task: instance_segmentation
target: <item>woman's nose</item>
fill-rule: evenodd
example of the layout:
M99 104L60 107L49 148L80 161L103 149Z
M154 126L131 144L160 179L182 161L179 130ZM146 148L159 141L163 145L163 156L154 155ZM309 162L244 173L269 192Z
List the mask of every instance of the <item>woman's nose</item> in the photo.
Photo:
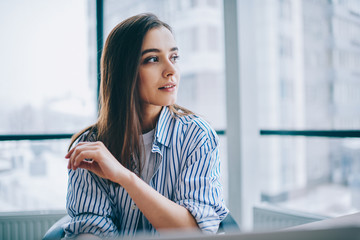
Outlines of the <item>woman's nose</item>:
M163 76L166 78L170 76L175 75L177 70L174 63L169 60L167 60L165 64L163 72Z

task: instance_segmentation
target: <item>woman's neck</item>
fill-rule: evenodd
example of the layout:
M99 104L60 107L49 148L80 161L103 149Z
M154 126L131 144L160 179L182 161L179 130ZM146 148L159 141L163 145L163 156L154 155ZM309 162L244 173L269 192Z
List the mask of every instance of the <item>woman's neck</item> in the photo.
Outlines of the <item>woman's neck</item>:
M161 106L156 106L149 108L151 107L143 108L142 111L142 120L141 125L142 129L142 133L146 133L150 131L155 128L156 124L162 108Z

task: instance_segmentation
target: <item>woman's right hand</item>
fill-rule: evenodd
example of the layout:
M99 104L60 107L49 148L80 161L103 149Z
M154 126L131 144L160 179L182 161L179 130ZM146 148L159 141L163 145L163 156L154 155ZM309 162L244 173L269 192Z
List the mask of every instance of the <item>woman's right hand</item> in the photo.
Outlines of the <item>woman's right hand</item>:
M95 142L81 142L68 152L65 158L69 159L67 168L75 170L78 168L83 168L88 170L94 173L100 177L121 184L123 178L129 175L130 171L123 166L110 152L102 142L99 141Z

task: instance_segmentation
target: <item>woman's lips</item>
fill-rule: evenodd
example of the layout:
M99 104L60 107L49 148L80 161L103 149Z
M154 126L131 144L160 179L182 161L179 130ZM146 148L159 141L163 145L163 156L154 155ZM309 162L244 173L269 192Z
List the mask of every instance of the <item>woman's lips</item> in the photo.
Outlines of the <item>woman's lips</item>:
M176 87L176 85L174 84L170 84L166 85L162 87L159 88L159 90L168 91L174 91Z

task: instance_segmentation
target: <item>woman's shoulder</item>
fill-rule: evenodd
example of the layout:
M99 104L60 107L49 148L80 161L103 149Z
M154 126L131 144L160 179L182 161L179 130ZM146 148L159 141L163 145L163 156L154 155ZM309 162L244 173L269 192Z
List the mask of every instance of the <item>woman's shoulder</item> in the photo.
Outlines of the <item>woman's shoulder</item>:
M181 124L189 126L193 125L205 130L211 130L212 128L210 124L202 117L198 115L195 113L191 113L186 115L181 116L177 116L176 119L181 122Z
M198 139L209 140L215 144L217 145L218 141L218 137L215 130L212 127L204 118L194 113L191 113L191 114L180 116L176 118L179 125L181 125L184 133L185 135L189 135L192 137L190 138Z
M73 136L71 142L70 149L77 145L78 143L83 142L93 142L97 141L97 136L96 127L92 126L87 128L86 128Z
M97 141L97 135L95 130L93 129L88 129L79 136L80 141L78 142L93 142Z

